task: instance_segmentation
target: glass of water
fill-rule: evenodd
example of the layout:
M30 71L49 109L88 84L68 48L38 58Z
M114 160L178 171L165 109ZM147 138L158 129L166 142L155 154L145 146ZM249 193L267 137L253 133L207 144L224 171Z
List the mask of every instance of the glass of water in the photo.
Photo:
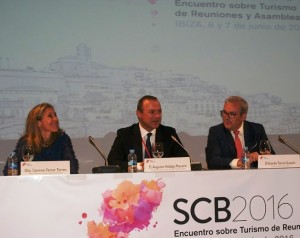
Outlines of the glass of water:
M271 146L269 141L267 140L261 140L259 146L259 151L261 155L271 154Z
M22 157L24 161L32 161L34 158L34 146L32 145L23 145L22 150Z
M152 156L155 158L162 158L164 153L164 148L163 143L159 142L156 142L152 144Z

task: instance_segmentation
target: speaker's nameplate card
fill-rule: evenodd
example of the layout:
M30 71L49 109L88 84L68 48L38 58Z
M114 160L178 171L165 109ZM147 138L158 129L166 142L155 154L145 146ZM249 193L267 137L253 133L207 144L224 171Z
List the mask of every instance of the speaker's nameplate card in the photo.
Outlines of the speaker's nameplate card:
M288 155L260 155L258 161L258 168L289 168L300 167L300 159L299 155L295 154L290 154Z
M171 171L175 172L182 171L191 171L190 161L190 157L174 157L170 158L157 158L145 159L144 162L144 172L164 172Z
M66 175L70 174L70 161L30 161L26 162L21 162L21 175L53 175L62 174Z

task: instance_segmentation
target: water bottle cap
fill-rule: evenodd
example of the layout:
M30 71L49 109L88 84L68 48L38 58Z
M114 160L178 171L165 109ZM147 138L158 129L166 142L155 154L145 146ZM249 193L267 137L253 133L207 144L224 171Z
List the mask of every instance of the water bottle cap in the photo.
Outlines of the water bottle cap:
M14 157L16 153L17 152L13 151L10 153L10 157Z
M134 149L130 149L129 151L131 154L135 153L135 150Z

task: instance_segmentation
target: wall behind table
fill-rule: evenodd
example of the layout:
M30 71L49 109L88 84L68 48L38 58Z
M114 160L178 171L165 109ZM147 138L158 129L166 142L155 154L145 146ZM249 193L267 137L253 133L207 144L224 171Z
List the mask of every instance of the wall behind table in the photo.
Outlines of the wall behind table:
M104 162L102 158L95 148L89 143L88 138L77 138L72 140L75 152L80 164L80 174L86 174L91 173L93 167L104 165ZM206 168L205 155L205 149L207 140L207 136L190 136L184 133L178 133L185 147L190 153L191 157L193 161L200 161L205 169ZM17 140L0 140L0 174L2 175L3 166L9 153L14 149ZM278 135L269 135L269 139L277 154L295 154L295 152L283 144L278 141ZM94 138L97 144L103 151L107 156L112 144L115 137L115 133L111 133L102 138ZM291 144L299 148L300 148L300 135L299 134L295 135L283 135Z

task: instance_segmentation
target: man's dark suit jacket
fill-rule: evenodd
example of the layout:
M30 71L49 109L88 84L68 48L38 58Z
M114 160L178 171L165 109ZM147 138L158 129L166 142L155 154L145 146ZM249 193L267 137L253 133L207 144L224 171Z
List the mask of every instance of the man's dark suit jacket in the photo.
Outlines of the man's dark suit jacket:
M223 124L216 125L210 128L208 137L207 146L205 150L206 154L206 160L208 169L230 169L230 162L235 158L237 158L237 154L233 137L230 132L230 131L226 129ZM268 140L264 127L260 124L248 121L244 121L244 134L245 146L247 146L250 152L259 152L259 144L260 140ZM257 162L251 164L251 167L257 167ZM275 154L274 150L272 148L272 154Z
M139 124L137 123L129 127L118 129L116 137L113 144L108 156L108 163L111 165L120 165L122 172L127 172L128 164L127 158L130 149L134 149L137 156L138 163L143 161L143 150L141 133L139 128ZM188 153L175 142L171 138L172 135L176 137L179 142L181 143L175 129L171 127L161 125L156 129L156 133L155 142L162 142L164 146L164 153L163 157L189 157Z

